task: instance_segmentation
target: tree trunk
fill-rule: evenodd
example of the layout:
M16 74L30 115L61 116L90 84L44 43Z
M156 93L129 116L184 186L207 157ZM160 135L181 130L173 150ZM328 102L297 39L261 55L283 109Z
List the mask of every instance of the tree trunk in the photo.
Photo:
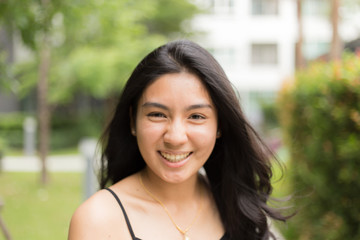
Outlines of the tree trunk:
M50 124L50 111L47 99L48 85L48 76L50 64L50 49L48 41L48 38L45 33L42 45L40 55L39 77L38 84L38 110L39 132L39 155L41 163L41 182L45 185L48 181L48 175L47 171L46 160L48 153L49 146Z
M342 47L340 39L338 27L339 23L339 8L340 0L332 0L331 13L332 36L331 48L330 55L330 59L333 60L340 60L342 49Z
M48 173L47 169L46 160L48 153L49 149L50 133L50 113L51 115L50 107L48 103L48 83L51 53L50 48L50 42L47 24L50 22L46 21L43 30L43 37L40 49L40 55L39 76L37 89L38 99L38 110L39 132L39 155L41 163L41 183L45 185L48 181ZM41 0L43 11L44 17L46 17L49 9L50 0Z
M304 68L305 64L305 61L303 55L303 42L304 36L303 31L302 12L302 0L297 0L297 11L298 29L298 40L296 46L296 67L297 69L301 69Z

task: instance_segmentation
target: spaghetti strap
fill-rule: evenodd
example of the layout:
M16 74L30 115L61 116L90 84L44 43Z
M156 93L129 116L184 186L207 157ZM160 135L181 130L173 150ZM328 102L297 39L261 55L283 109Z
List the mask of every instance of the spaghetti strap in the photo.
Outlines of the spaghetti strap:
M125 210L119 198L116 194L115 192L108 188L105 188L105 190L109 191L114 197L120 206L122 211L127 225L131 236L132 238L132 240L142 240L138 238L136 238L134 233L129 220ZM220 240L227 240L228 238L227 234L225 233Z
M133 231L129 220L125 210L119 198L111 189L107 188L104 188L107 190L112 194L120 206L122 211L127 225L131 236L133 240L137 240L139 238L136 238Z

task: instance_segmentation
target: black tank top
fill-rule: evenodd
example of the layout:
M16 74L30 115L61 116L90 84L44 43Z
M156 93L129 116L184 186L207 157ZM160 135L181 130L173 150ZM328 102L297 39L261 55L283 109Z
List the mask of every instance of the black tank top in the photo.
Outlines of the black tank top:
M119 198L116 194L116 193L111 190L112 189L106 188L105 189L107 190L112 194L118 203L122 211L128 228L131 236L132 238L132 240L142 240L138 238L137 238L134 233L130 223L129 219L123 206ZM228 237L227 239L226 234L224 234L224 236L219 240L228 240Z

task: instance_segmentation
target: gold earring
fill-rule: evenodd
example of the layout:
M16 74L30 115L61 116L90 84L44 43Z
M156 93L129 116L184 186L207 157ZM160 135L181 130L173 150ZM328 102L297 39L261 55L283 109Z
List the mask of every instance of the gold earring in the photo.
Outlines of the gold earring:
M135 129L132 129L131 131L132 135L134 135L135 137L136 133Z

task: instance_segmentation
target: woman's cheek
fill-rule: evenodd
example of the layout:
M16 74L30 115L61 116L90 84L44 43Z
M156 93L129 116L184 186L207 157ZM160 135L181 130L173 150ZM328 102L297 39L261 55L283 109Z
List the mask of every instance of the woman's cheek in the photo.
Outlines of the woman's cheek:
M164 124L160 123L146 122L145 123L139 124L138 127L138 132L142 137L146 138L153 139L163 134L164 130Z

